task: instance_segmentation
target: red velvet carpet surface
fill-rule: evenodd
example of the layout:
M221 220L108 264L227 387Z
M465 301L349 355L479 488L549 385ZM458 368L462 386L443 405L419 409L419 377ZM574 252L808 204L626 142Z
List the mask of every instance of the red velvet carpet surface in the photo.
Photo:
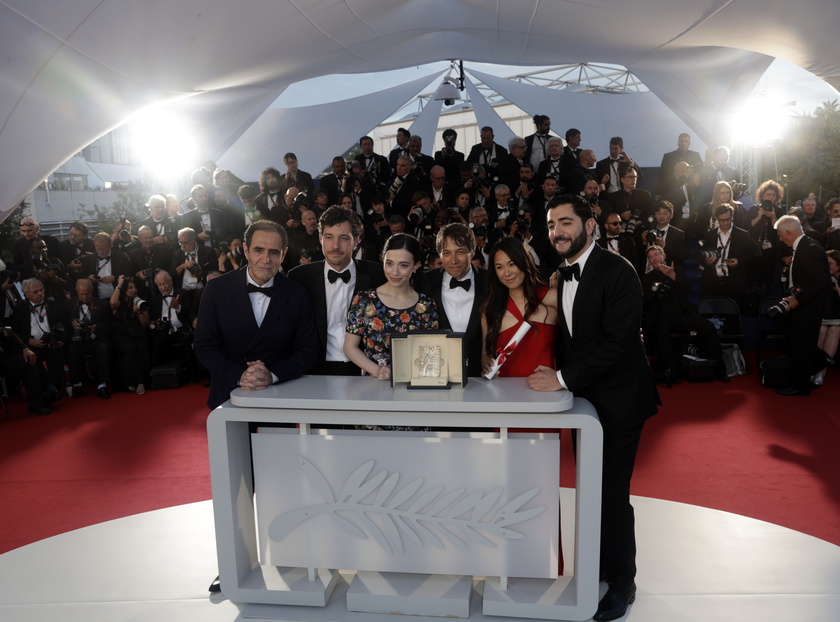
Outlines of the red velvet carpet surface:
M50 417L27 416L25 404L14 398L9 404L12 417L0 417L0 552L84 526L137 513L211 498L205 424L208 410L204 402L207 390L199 384L173 390L151 391L143 396L116 394L108 401L98 400L90 391L81 399L61 399ZM659 414L645 426L632 493L733 512L788 527L840 545L840 408L840 370L831 370L826 385L807 398L784 398L760 386L755 375L736 378L730 383L682 384L661 391L664 404ZM562 476L564 486L572 482L569 468ZM571 451L565 451L563 465L570 466ZM564 449L570 445L567 433L564 437Z

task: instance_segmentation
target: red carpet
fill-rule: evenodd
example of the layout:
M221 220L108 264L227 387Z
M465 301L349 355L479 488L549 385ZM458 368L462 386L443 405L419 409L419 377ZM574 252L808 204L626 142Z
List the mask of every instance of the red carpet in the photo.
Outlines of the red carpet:
M211 498L205 427L208 410L204 403L207 390L199 384L180 389L150 392L143 396L116 394L106 403L89 394L79 400L63 399L49 417L27 417L24 405L15 399L9 404L13 417L0 419L0 552L87 525L137 513ZM783 398L760 386L755 376L735 378L731 383L683 384L662 391L664 408L646 425L634 480L634 494L690 503L740 514L782 525L840 545L840 452L838 448L840 420L840 371L832 370L827 385L808 398ZM572 475L566 470L562 484L570 485ZM568 465L571 452L566 451L563 465Z

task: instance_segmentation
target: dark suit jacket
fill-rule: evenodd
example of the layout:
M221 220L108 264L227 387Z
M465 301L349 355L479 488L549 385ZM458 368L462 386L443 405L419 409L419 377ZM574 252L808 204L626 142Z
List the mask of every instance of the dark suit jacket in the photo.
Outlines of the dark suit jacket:
M166 215L162 221L164 234L163 234L166 239L165 245L170 248L173 249L178 247L177 233L178 231L180 222L175 222ZM157 229L157 224L150 216L149 218L139 223L136 230L143 226L147 226L151 228L154 236L158 236Z
M640 338L642 291L638 276L626 260L595 245L580 277L572 312L572 337L568 332L561 303L559 322L562 338L558 340L557 363L567 386L576 396L586 398L596 407L603 428L619 429L636 426L657 412L658 395ZM562 300L563 278L558 278L558 300Z
M480 317L480 310L486 296L485 286L486 280L486 271L472 268L472 277L475 294L474 301L465 335L468 364L468 376L482 376L481 355L483 344ZM442 294L443 268L425 273L420 288L424 294L435 300L438 310L439 328L452 330L451 324L444 307Z
M209 248L203 245L200 240L197 243L197 262L202 269L202 273L199 277L200 280L205 281L207 272L211 270L217 269L218 265L215 253ZM173 280L174 287L180 288L183 282L184 269L179 275L176 268L186 261L186 254L180 247L173 255L168 268Z
M66 265L77 259L77 254L76 247L71 244L69 240L62 240L59 244L59 253L58 258ZM94 244L90 238L85 238L80 246L83 253L91 253L95 252Z
M315 188L313 180L309 173L298 169L296 179L294 182L284 173L280 178L280 191L282 196L291 187L295 187L301 192L305 192L308 197L312 198L314 193Z
M391 167L387 158L374 152L371 157L372 161L369 168L366 167L366 160L364 154L360 153L355 156L355 160L365 169L368 171L368 177L377 187L386 186L391 176Z
M399 215L406 219L413 204L412 199L413 194L419 190L424 190L425 186L421 180L412 173L408 173L403 184L396 195L391 205L390 213Z
M112 249L110 254L111 258L111 274L115 276L123 275L126 276L130 275L132 271L131 263L127 256L122 252ZM80 278L85 278L96 274L97 253L86 255L82 260L82 265L79 274ZM93 292L96 294L96 287ZM114 285L116 287L116 279Z
M113 331L113 314L108 300L93 299L89 306L90 322L96 325L96 332L97 338L102 338L106 339L110 337ZM72 334L72 320L79 320L81 310L78 303L78 299L74 297L66 302L67 330L68 334Z
M340 196L343 192L342 186L343 180L339 180L337 176L333 173L326 174L320 180L319 188L325 190L329 196L329 205L333 205L338 204Z
M210 214L212 242L214 245L222 241L227 240L229 235L227 226L228 222L226 214L220 210L211 207ZM203 232L202 222L200 213L196 208L189 211L181 216L181 228L192 228L198 234ZM199 245L204 245L203 241L199 240Z
M67 342L67 326L68 320L64 304L58 301L45 300L46 310L46 317L50 328L50 332L56 335L59 341ZM15 308L12 317L11 327L24 344L28 347L29 340L31 337L31 322L32 308L29 301L25 300Z
M604 176L607 175L612 176L611 158L609 157L596 162L594 174L596 180L600 184ZM640 180L643 174L638 165L634 162L632 167L637 173ZM615 180L618 187L621 188L620 178ZM610 187L609 180L605 185L608 191ZM619 172L621 169L622 161L619 159Z
M327 308L326 293L324 281L324 260L296 267L289 272L289 279L303 285L308 292L314 308L315 321L320 345L318 366L326 361L327 335ZM356 268L356 281L354 287L354 294L362 291L374 289L381 285L386 281L381 263L367 260L354 260Z
M687 255L687 243L685 233L680 229L673 226L669 226L664 246L665 256L665 263L670 266L673 261L678 265L681 266ZM647 248L645 237L649 231L657 232L657 229L655 225L652 229L647 229L641 232L637 241L638 247L642 252L642 264L646 258L642 251Z
M730 236L728 254L729 259L738 259L738 265L728 269L729 276L724 283L718 283L718 278L714 264L704 265L701 280L700 292L701 296L718 295L725 295L732 298L740 305L749 283L749 274L755 246L746 231L734 227ZM703 249L713 250L717 248L718 243L717 230L711 230L706 233L703 242Z
M656 195L664 196L674 190L676 182L674 178L674 167L678 162L683 161L695 167L697 172L702 172L701 169L703 163L700 154L694 151L688 150L684 153L677 150L663 154L656 191Z
M830 290L832 286L829 275L827 257L825 252L818 242L806 235L800 241L794 254L790 272L790 280L796 288L802 287L803 292L797 295L797 301L803 306L815 304L822 312L822 306L826 295Z
M582 191L589 180L595 179L594 172L592 169L588 169L576 163L572 168L564 168L566 177L563 183L564 187L564 192L572 194L578 194Z
M638 271L642 262L640 257L639 248L633 238L629 235L621 232L618 237L619 253L623 257ZM602 235L596 243L602 248L607 249L609 240L606 235Z
M281 383L297 378L309 372L317 362L319 348L312 304L304 286L278 273L274 278L274 291L262 324L257 326L246 285L246 267L210 280L202 296L194 344L198 360L211 372L211 385L207 403L212 409L225 402L247 368L247 362L261 360Z
M480 142L472 147L466 159L468 162L480 164L486 168L483 156L484 151ZM508 150L500 145L494 142L495 154L490 156L500 162L504 156L508 155Z

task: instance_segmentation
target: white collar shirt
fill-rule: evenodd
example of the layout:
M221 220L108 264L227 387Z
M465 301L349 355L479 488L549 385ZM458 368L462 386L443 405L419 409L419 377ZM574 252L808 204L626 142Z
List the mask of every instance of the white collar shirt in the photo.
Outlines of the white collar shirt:
M579 283L577 279L562 282L562 295L561 300L563 315L569 334L572 335L573 306ZM579 264L581 279L584 273L586 263L592 252L595 245L593 241L575 263ZM563 379L561 371L557 370L557 378L563 387L567 387ZM570 265L565 262L563 265Z
M450 287L452 276L444 270L441 287L441 295L442 303L451 327L454 332L466 332L475 298L475 290L476 286L474 271L472 267L462 280L470 280L470 288L468 292L462 287Z
M340 277L336 279L334 283L330 283L328 277L329 272L334 269L325 260L323 276L326 299L327 319L327 334L326 361L348 361L343 351L344 342L346 334L347 320L347 313L354 293L357 275L355 262L351 261L345 271L349 271L350 277L346 284ZM340 273L344 271L335 270Z

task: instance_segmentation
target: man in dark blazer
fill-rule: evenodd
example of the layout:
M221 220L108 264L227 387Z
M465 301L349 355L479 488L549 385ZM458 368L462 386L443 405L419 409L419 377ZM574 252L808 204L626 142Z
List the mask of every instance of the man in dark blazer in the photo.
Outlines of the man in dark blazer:
M591 402L597 411L604 433L603 460L600 575L609 585L593 620L611 620L621 617L635 597L635 553L634 516L629 497L633 465L645 420L656 413L659 398L640 338L642 295L640 282L632 267L623 258L603 250L592 240L596 224L589 206L581 197L566 194L550 202L547 217L549 238L558 254L565 260L558 274L559 326L557 348L557 371L541 366L527 379L530 388L544 391L566 389Z
M471 261L476 247L476 241L472 229L461 223L451 223L439 231L436 238L436 248L442 261L443 267L424 274L421 284L418 288L426 295L434 299L437 305L440 328L464 333L466 342L467 370L468 376L482 376L481 353L483 344L480 317L480 310L485 298L486 271L472 267Z
M94 285L95 297L105 300L110 299L119 276L127 276L131 274L131 262L124 253L112 248L111 236L104 232L100 232L92 237L96 253L90 255L86 255L82 258L81 267L78 273L80 277L89 279Z
M714 255L701 260L703 271L700 284L700 297L720 296L731 298L741 305L750 284L750 274L753 268L754 244L746 231L733 226L733 211L730 205L722 205L716 209L718 228L708 231L702 241L701 250L715 251Z
M48 395L51 401L58 399L63 382L64 352L67 318L62 302L46 300L44 285L37 277L22 281L22 290L26 300L15 307L12 317L12 328L26 347L36 353L38 365L46 364L49 376Z
M185 227L178 232L179 249L173 254L169 266L169 272L173 279L176 288L193 289L200 289L204 287L207 273L217 267L217 260L213 250L198 243L196 232L189 227Z
M359 141L361 152L355 156L355 159L360 165L365 172L367 177L375 186L377 190L381 190L385 188L391 176L391 166L386 157L374 152L374 142L371 136L362 136Z
M639 232L637 240L637 245L641 253L645 253L647 248L654 244L664 249L665 255L665 263L669 266L673 264L682 266L687 254L687 242L685 232L678 228L671 225L671 221L673 217L673 207L668 201L659 201L654 207L653 220L651 227Z
M128 256L131 263L131 273L143 294L148 295L153 289L154 275L161 270L166 270L170 267L171 257L171 251L169 246L165 244L155 244L154 230L149 225L142 225L138 231L138 239L141 247L130 252Z
M343 350L347 311L354 295L358 292L377 288L385 282L382 264L374 261L353 259L353 252L361 240L363 225L360 218L352 211L333 205L322 215L318 224L319 239L325 259L296 267L289 272L289 278L303 285L307 290L312 301L320 348L318 362L312 373L323 375L360 375L359 368L344 355Z
M76 297L67 301L66 312L68 327L67 359L72 387L72 397L77 398L81 397L83 392L83 380L85 373L85 355L91 355L95 363L97 387L96 394L99 399L109 399L110 395L106 386L111 378L111 339L113 323L113 314L108 300L98 300L93 297L93 284L87 279L80 279L75 283Z
M703 166L702 158L698 152L690 150L691 139L689 134L681 133L678 138L678 149L664 154L661 163L659 177L657 182L656 193L657 197L670 200L669 196L682 185L673 175L675 166L679 162L684 162L691 166L694 172L698 173L698 179ZM675 207L679 207L675 202Z
M627 167L632 167L636 172L639 178L643 177L641 170L637 165L624 150L623 139L618 136L610 138L609 149L610 156L596 162L594 176L598 184L604 184L606 192L616 192L622 189L621 178L621 171Z
M641 266L639 248L632 236L621 232L622 222L620 216L616 213L610 213L606 218L604 226L605 234L600 237L597 242L604 249L617 254L623 257L638 271Z
M319 347L313 308L305 287L279 273L288 242L285 229L270 221L259 221L249 226L242 245L249 264L245 267L210 280L202 296L194 342L197 358L211 373L211 385L207 403L213 409L226 401L237 386L245 390L261 390L273 384L286 382L309 372L317 362Z
M328 205L334 205L339 203L341 194L345 192L345 181L348 177L346 167L346 162L343 156L335 156L332 161L332 172L326 175L321 178L319 188L325 190L328 194Z
M166 206L166 198L162 195L152 195L149 199L146 205L149 209L150 217L140 222L138 226L138 237L140 234L140 230L143 226L147 226L151 228L154 240L154 245L164 246L171 251L177 248L177 238L178 224L167 215Z
M295 153L289 152L284 155L283 160L286 167L286 173L280 177L280 192L283 193L290 188L297 188L299 192L303 193L311 197L315 189L312 177L309 173L298 168L298 161Z
M494 178L497 165L508 153L506 148L494 142L494 132L492 127L486 126L481 128L480 133L480 142L472 147L466 159L469 163L478 164L484 167L488 177Z
M196 233L200 245L212 248L217 244L228 239L227 218L224 212L211 206L209 192L203 185L195 185L191 191L191 197L195 203L196 207L181 216L181 228L192 228Z
M789 273L790 294L783 299L788 304L786 314L790 322L790 351L794 364L794 374L790 386L777 390L778 394L788 396L808 396L812 388L811 375L826 365L817 363L819 353L816 349L826 297L832 286L830 278L826 253L818 243L804 233L801 223L796 216L784 215L776 221L775 227L782 243L794 250Z

